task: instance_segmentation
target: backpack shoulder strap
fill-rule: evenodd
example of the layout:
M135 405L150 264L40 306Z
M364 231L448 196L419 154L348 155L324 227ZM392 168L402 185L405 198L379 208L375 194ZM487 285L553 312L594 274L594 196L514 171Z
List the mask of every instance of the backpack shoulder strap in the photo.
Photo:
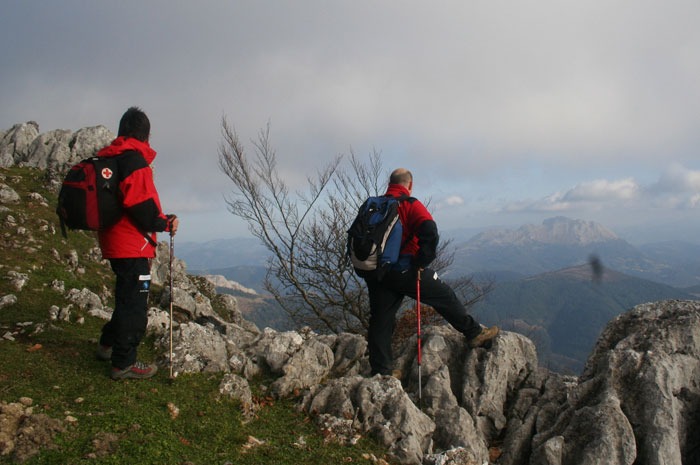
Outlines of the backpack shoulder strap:
M402 194L401 196L395 198L399 203L399 207L402 202L414 203L417 199L416 198ZM406 238L406 239L402 241L400 249L401 248L402 250L404 246L412 240L415 235L415 232L411 232ZM400 220L400 215L399 218Z

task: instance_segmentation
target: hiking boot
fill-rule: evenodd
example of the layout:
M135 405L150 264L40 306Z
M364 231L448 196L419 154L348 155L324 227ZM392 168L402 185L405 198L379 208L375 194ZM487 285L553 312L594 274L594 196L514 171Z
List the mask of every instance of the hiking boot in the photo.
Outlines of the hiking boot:
M478 335L469 341L470 348L475 348L483 346L486 342L492 340L499 334L499 329L496 325L488 328L483 327Z
M109 361L111 358L112 351L112 347L108 346L98 345L98 347L96 351L96 357L98 360L105 361Z
M155 364L147 365L141 362L135 362L134 364L122 369L113 367L111 374L111 378L115 380L122 379L144 379L152 377L157 371L157 367Z

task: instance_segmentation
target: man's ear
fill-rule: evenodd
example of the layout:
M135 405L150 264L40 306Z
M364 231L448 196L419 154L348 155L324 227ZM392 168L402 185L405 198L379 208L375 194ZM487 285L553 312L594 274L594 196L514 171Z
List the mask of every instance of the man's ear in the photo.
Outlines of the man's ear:
M411 180L408 187L409 194L413 193L412 192L413 187L413 183Z

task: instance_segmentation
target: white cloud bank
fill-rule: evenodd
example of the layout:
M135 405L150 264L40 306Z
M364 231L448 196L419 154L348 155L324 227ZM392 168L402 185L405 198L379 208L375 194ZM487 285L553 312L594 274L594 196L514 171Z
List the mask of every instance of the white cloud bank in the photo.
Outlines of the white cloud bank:
M700 171L686 168L678 164L674 164L661 174L658 181L649 185L643 185L632 177L615 180L600 179L577 184L570 189L556 192L537 200L510 203L503 208L503 212L530 212L534 213L555 212L563 213L570 211L615 209L628 208L638 210L650 208L676 209L681 210L700 206Z

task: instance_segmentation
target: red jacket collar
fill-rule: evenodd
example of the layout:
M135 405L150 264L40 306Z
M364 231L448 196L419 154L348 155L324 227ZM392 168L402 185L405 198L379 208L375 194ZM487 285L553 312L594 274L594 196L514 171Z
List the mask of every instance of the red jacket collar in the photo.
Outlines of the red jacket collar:
M139 141L138 139L125 137L121 137L118 137L108 146L98 152L98 156L110 157L118 155L128 150L132 150L140 152L149 165L156 158L156 152L151 148L148 142Z
M387 195L393 197L399 197L403 195L406 196L410 196L410 194L407 188L402 185L398 184L389 184L388 190L387 191L385 195Z

